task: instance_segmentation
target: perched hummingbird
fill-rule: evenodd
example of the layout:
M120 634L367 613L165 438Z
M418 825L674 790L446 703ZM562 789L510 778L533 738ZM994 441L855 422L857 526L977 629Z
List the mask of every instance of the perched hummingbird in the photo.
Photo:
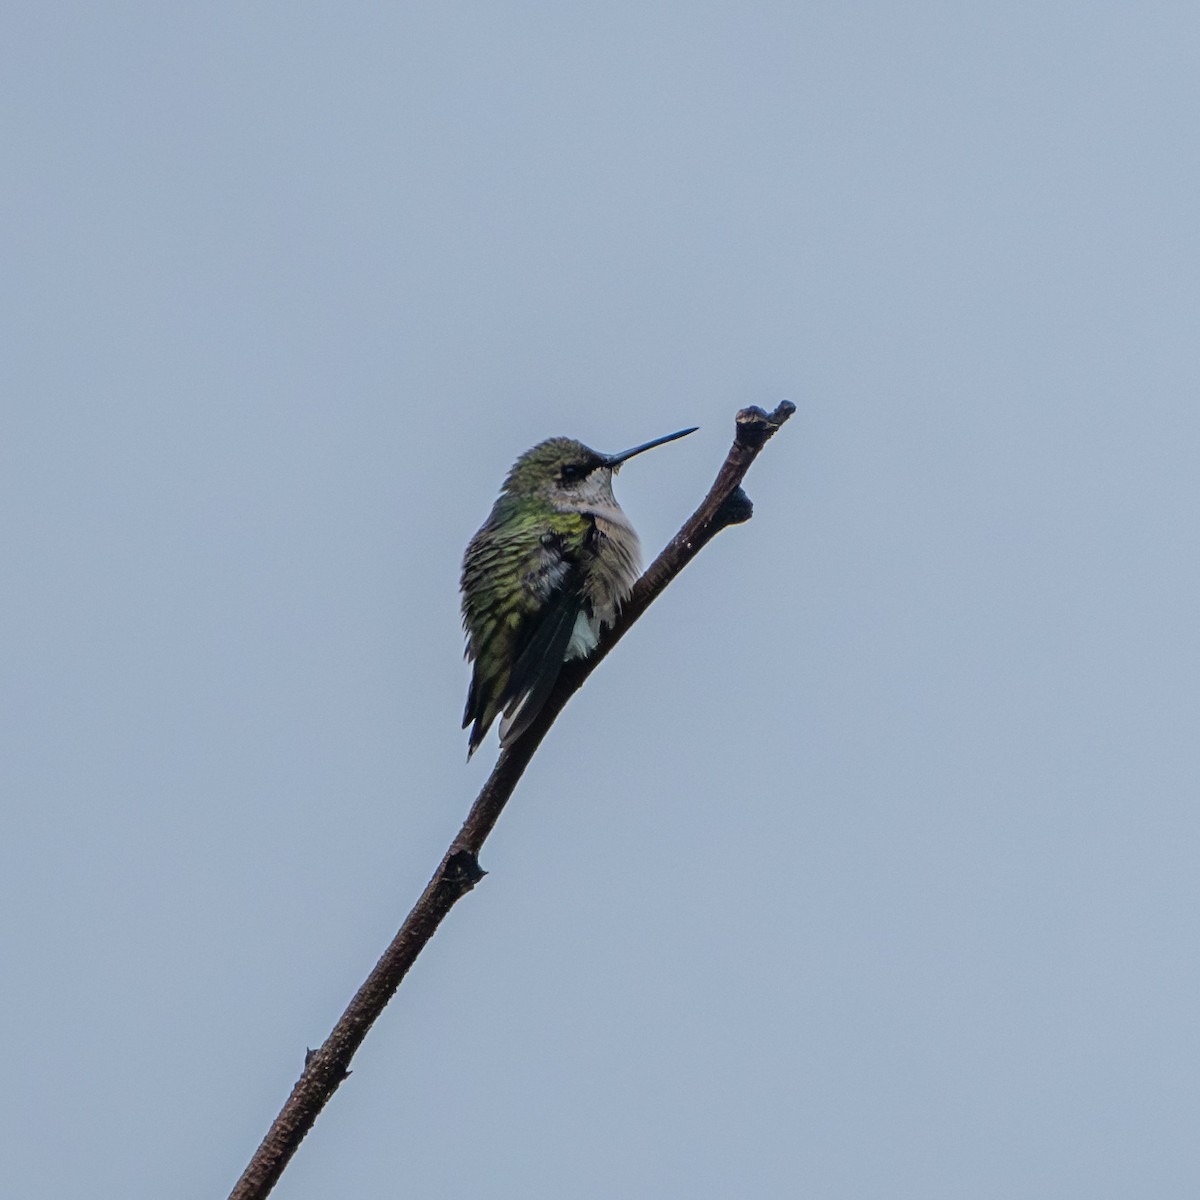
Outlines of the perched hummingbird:
M640 545L636 534L612 493L612 477L627 459L696 431L691 427L615 455L603 455L574 440L560 437L544 441L523 454L512 467L488 519L467 546L462 570L463 620L467 638L466 657L475 663L462 725L470 726L468 759L476 750L499 713L501 746L508 746L526 730L547 699L565 660L588 655L597 645L602 627L611 626L640 573Z

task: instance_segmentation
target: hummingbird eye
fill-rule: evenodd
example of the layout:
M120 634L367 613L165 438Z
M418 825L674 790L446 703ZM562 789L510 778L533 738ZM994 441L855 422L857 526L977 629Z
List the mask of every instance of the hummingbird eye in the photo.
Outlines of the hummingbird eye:
M579 482L589 474L591 468L588 464L575 462L566 464L561 468L560 477L563 483Z

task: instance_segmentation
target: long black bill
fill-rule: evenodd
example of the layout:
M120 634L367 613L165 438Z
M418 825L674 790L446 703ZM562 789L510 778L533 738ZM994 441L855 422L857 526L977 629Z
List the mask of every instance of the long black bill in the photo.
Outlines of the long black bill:
M686 436L697 431L698 427L692 427L651 441L619 454L606 456L604 466L615 469L627 460L645 451Z

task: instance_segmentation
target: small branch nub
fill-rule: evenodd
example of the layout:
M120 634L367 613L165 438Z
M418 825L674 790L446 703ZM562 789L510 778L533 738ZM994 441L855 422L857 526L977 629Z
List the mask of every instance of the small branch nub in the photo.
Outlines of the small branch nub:
M751 519L753 515L753 503L741 487L737 487L725 500L721 505L716 516L716 523L725 526L743 523Z
M468 891L484 878L487 873L480 867L477 856L472 850L457 845L448 855L441 875L445 882L458 886L464 891Z

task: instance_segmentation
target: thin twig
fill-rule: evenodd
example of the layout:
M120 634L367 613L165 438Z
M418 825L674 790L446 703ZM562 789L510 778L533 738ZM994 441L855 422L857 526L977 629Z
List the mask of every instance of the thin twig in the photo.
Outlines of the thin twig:
M701 505L637 582L618 619L589 657L566 664L550 697L527 732L502 753L457 836L394 939L320 1048L307 1054L301 1077L231 1194L230 1200L259 1200L268 1195L326 1103L348 1075L351 1059L411 966L453 905L484 877L477 856L536 749L564 705L658 595L723 527L750 519L753 507L739 486L760 449L796 409L785 400L770 414L754 406L737 413L735 440L711 488Z

